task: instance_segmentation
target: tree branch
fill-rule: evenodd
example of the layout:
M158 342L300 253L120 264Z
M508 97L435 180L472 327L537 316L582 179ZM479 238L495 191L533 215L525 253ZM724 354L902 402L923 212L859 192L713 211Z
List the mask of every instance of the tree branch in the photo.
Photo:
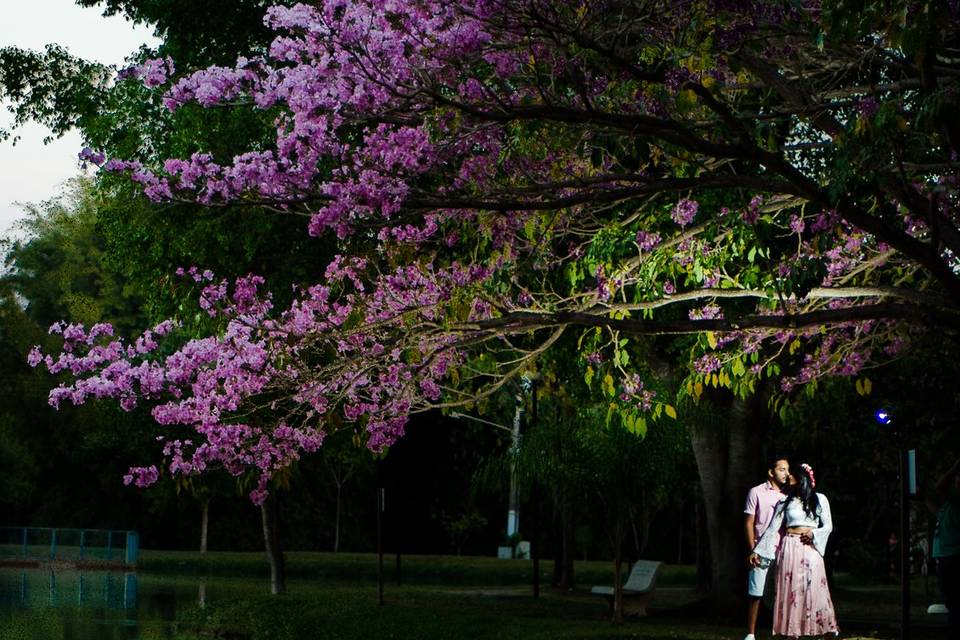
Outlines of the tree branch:
M837 309L826 309L796 314L776 315L750 315L733 318L661 321L638 319L616 319L584 312L559 312L547 313L513 312L500 317L465 324L457 328L462 331L487 331L491 330L517 332L560 326L608 327L630 335L666 335L689 334L709 331L720 332L740 331L752 329L797 329L830 324L857 322L872 320L897 320L906 319L955 331L960 322L960 313L938 309L928 309L901 303L881 303L872 305Z

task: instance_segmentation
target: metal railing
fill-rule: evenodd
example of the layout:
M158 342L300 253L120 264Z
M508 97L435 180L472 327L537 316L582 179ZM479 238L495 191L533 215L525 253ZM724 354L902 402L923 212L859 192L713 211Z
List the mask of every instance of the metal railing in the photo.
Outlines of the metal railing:
M139 534L135 531L30 527L0 527L0 559L13 560L52 560L114 564L131 566L137 563L139 552Z

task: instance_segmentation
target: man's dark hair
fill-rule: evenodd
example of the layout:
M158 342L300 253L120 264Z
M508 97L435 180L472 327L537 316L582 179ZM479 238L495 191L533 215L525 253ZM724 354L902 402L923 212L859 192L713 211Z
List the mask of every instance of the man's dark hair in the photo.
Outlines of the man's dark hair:
M767 461L768 463L766 469L768 470L772 470L775 468L778 461L783 460L787 461L788 465L790 464L790 456L782 453L778 453L769 457Z

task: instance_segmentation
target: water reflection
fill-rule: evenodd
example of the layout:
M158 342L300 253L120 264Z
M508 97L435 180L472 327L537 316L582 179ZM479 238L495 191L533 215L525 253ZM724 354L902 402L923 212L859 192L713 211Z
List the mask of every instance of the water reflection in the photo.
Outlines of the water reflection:
M136 574L132 572L123 573L107 571L85 571L24 568L17 570L5 570L0 573L0 606L13 607L61 607L68 606L82 608L101 607L113 610L135 609L137 605L138 583Z
M22 638L26 640L125 640L174 638L178 598L185 606L196 606L196 584L175 586L151 580L145 587L136 573L69 569L57 567L29 568L0 567L0 638Z

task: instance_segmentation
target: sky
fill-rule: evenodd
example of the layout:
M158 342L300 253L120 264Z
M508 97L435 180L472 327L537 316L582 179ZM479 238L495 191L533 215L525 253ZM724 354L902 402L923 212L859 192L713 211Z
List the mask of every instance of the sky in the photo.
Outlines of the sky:
M73 55L102 63L120 65L144 43L154 46L158 43L149 27L136 26L120 17L103 18L100 8L81 8L70 0L0 0L0 48L10 46L41 50L46 44L57 43L69 50ZM0 235L11 231L16 219L23 216L22 209L14 203L39 203L57 195L63 182L81 172L76 156L82 147L80 136L75 131L44 146L42 139L50 133L43 127L31 123L14 132L21 138L14 147L10 141L0 142ZM13 118L2 104L0 111L0 126L7 128Z

